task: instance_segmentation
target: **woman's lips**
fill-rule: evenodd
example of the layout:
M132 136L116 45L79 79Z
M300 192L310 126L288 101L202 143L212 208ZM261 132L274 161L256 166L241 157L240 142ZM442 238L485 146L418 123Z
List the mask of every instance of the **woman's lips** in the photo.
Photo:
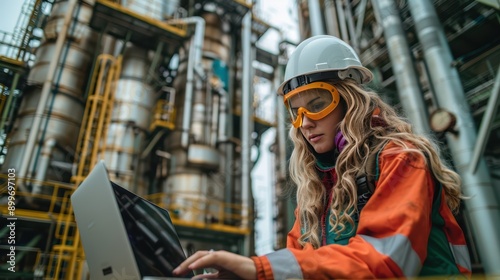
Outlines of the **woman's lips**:
M318 142L322 137L324 135L320 134L314 134L310 136L309 137L309 141L315 143L313 142Z

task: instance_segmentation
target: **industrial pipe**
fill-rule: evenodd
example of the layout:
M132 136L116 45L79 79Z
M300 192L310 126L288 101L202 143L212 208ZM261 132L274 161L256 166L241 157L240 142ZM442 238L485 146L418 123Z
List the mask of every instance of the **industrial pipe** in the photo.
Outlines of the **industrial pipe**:
M37 167L36 174L36 182L32 189L32 194L39 194L41 191L41 183L45 180L47 171L50 165L51 156L56 145L57 141L53 138L48 138L45 142L42 149L40 161Z
M187 149L189 144L189 137L191 124L194 89L194 78L195 70L201 70L202 49L203 45L205 29L205 20L201 17L191 17L187 18L183 18L182 21L189 24L196 24L194 35L190 42L192 42L189 49L189 53L187 71L187 77L182 124L181 141L181 146Z
M250 228L249 215L250 194L251 182L251 163L250 152L252 144L251 142L252 124L252 93L251 89L252 83L252 55L251 51L252 47L252 32L251 28L252 18L252 14L250 10L243 18L242 43L242 56L243 60L242 79L242 108L241 125L242 129L241 134L241 176L242 182L241 182L242 216L241 227L245 229ZM250 247L248 238L245 238L244 250L247 251L245 255L249 255Z
M447 133L447 141L456 167L462 178L464 194L470 198L465 201L467 212L470 218L472 232L474 233L484 270L486 274L500 275L500 267L497 262L500 258L500 224L500 206L496 198L496 194L484 159L479 160L477 173L470 172L469 166L474 147L477 143L477 134L474 124L456 68L452 66L453 58L445 35L431 0L422 0L420 1L407 1L414 21L418 36L423 48L424 56L431 79L433 88L440 107L452 112L457 119L457 134Z
M477 168L478 163L484 151L489 135L491 131L491 127L497 112L499 104L500 98L500 66L497 72L496 78L488 103L487 108L484 114L482 119L478 137L473 154L472 160L470 164L470 172L475 173Z
M379 1L372 1L373 6L377 20L383 27L383 31L386 41L394 76L396 77L396 83L399 96L405 112L407 116L412 123L417 133L424 134L430 131L427 112L422 93L419 86L418 75L414 67L412 56L406 37L398 10L396 5L395 0L381 0Z
M322 16L320 7L319 2L319 0L308 0L309 13L309 17L311 29L311 32L312 36L320 35L324 35L325 33L323 26Z

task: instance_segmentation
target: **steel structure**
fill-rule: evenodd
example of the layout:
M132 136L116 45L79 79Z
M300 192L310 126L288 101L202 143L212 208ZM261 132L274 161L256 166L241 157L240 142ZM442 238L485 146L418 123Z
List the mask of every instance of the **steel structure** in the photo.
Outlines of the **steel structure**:
M273 79L273 74L256 71L251 64L256 60L275 68L278 56L259 49L255 44L270 27L253 13L253 3L240 0L229 1L209 0L162 1L128 0L25 0L15 35L5 34L0 46L1 75L0 79L2 118L0 123L1 149L0 157L1 213L5 218L11 214L16 218L16 277L52 279L75 279L86 278L85 254L81 245L69 198L98 160L103 159L108 167L113 181L145 197L169 210L188 254L201 249L222 249L248 255L253 253L253 206L250 173L255 163L250 151L264 132L274 126L271 120L265 120L255 115L253 80L256 76L267 75L266 79ZM8 202L8 185L15 170L15 212ZM0 229L0 250L8 250L8 229ZM8 264L2 263L2 273L7 272Z
M463 178L463 191L469 198L465 200L459 220L465 230L467 236L474 272L500 276L500 268L497 263L500 258L500 177L499 169L500 157L500 117L497 113L499 89L500 63L500 14L498 1L482 1L462 0L458 1L436 0L407 1L385 0L359 0L355 1L335 0L296 0L299 17L301 39L323 33L335 35L349 43L357 50L363 63L375 73L375 80L370 86L377 89L385 100L397 108L412 122L415 131L440 140L443 155ZM276 229L279 237L276 247L283 247L287 231L291 226L294 206L282 198L278 204ZM284 126L278 126L278 143L283 148L275 149L281 162L277 164L277 188L281 193L286 187L286 172L279 167L286 162L287 152L282 146L286 144L281 135L287 135ZM282 52L282 61L286 61L287 52ZM443 114L432 114L438 111Z
M251 255L253 246L253 204L250 175L254 163L250 151L265 131L274 126L273 121L259 118L255 113L253 81L256 76L271 81L275 88L279 85L290 42L281 41L279 56L263 50L255 45L270 26L257 17L251 1L235 0L121 0L25 0L14 34L2 34L0 45L0 210L3 217L9 214L7 190L9 171L16 170L16 262L18 277L52 279L78 279L86 276L84 255L68 198L98 159L104 159L109 167L112 180L169 210L188 254L199 249L221 249ZM387 101L406 114L419 132L441 140L443 154L464 178L464 192L469 196L458 219L466 231L475 273L499 274L499 241L500 161L498 109L500 49L499 5L497 1L447 0L424 1L366 0L297 0L294 4L297 9L301 38L323 33L335 35L352 44L365 64L376 74L373 84ZM286 165L288 151L284 106L277 100L277 138L272 150L276 155L276 248L282 248L293 219L293 195L289 195ZM439 108L457 121L443 130L431 131L430 117ZM0 230L0 250L7 251L8 228ZM253 67L254 60L272 66L272 74ZM7 263L1 263L2 274Z

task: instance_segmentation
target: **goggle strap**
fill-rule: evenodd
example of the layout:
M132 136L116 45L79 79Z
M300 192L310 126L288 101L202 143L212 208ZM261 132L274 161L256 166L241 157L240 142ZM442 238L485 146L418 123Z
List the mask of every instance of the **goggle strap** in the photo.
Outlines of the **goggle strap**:
M291 79L288 83L283 86L283 94L285 95L289 92L301 86L302 86L318 81L322 81L330 79L339 80L340 80L340 78L338 74L338 71L328 71L324 72L321 72L304 75L298 76Z

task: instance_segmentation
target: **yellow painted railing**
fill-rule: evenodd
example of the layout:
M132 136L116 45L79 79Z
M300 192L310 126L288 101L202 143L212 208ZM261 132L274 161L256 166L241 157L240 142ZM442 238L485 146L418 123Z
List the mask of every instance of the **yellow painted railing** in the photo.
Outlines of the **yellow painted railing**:
M150 126L150 130L153 130L158 127L167 128L171 130L175 129L175 111L174 104L164 99L161 99L157 101L154 111L153 120Z
M208 197L200 197L199 195L191 193L182 193L178 192L174 194L158 193L145 196L145 198L159 206L169 211L172 220L174 224L194 228L201 228L230 233L241 234L248 234L251 230L243 227L239 224L242 219L242 204L227 203Z

